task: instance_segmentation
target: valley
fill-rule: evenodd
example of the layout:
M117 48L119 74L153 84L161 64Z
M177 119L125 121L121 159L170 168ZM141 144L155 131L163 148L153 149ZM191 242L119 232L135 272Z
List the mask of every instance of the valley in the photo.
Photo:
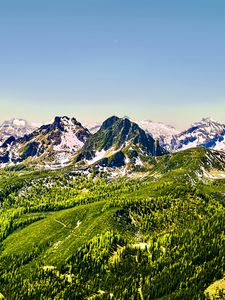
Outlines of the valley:
M156 163L154 158L149 157L148 169L136 169L134 178L127 175L110 178L110 171L104 172L94 168L87 174L75 174L72 166L57 170L32 170L25 166L22 170L2 169L0 180L1 211L0 209L1 229L0 233L1 241L0 271L1 293L6 299L181 299L207 299L206 289L214 282L223 278L225 264L223 259L225 246L224 230L225 222L225 180L205 176L206 172L224 172L224 157L221 153L202 148L197 148L158 157ZM219 294L224 293L222 287Z
M96 133L92 134L76 120L65 117L57 117L52 124L44 125L27 135L16 139L2 150L5 155L8 151L9 162L3 163L0 172L0 294L3 299L125 299L215 299L223 299L225 294L224 278L225 266L225 152L205 147L196 147L172 153L161 146L152 136L130 120L113 116L107 119ZM59 154L67 157L68 161L64 165Z

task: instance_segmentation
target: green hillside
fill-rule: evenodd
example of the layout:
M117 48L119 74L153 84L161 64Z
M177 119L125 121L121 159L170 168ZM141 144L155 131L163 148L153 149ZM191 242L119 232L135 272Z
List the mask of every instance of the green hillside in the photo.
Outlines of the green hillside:
M16 171L12 169L0 171L0 285L0 297L7 299L161 299L207 299L207 291L212 298L212 284L223 278L225 270L225 179L209 178L210 172L223 172L223 153L198 148L188 150L171 155L149 159L147 168L137 169L134 173L119 177L111 178L100 171L83 174L74 172L72 167L55 171L42 171L23 169ZM222 299L223 288L215 294Z

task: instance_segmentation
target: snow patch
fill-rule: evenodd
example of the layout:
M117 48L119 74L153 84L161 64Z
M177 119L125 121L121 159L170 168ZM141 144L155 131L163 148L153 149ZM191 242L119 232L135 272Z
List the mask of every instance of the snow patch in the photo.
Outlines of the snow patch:
M96 151L95 155L93 159L88 161L89 166L90 165L93 164L103 158L106 152L103 148L101 151Z
M143 166L143 162L141 161L140 157L137 157L135 161L135 166Z
M61 137L61 143L58 145L54 146L54 151L59 151L66 150L72 152L76 149L76 150L81 148L82 147L84 143L78 139L75 132L70 128L69 128L64 132L62 132Z

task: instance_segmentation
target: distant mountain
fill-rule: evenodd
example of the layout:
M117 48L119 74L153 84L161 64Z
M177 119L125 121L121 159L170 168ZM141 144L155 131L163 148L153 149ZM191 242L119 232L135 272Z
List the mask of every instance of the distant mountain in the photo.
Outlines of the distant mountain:
M159 122L145 121L133 122L127 117L121 118L113 116L104 121L102 125L96 123L87 125L89 130L74 118L65 117L57 117L50 123L36 128L37 124L31 124L22 119L14 119L4 122L0 127L0 167L17 164L22 162L29 164L51 168L56 168L65 166L73 162L86 166L91 166L98 165L103 167L107 166L111 167L134 166L144 167L148 162L148 157L155 156L160 156L169 152L176 152L187 149L201 146L206 148L210 148L214 150L225 151L225 125L215 121L210 118L204 118L199 122L192 124L190 128L179 133L173 126L163 124Z
M180 132L173 127L160 122L156 123L151 121L141 121L137 123L147 132L153 136L153 138L158 140L160 145L168 150L168 151L175 152L191 148L200 146L217 150L221 151L225 151L225 125L220 123L216 121L211 118L204 118L199 122L197 122L191 125L191 127L184 131Z
M100 128L101 127L101 123L95 122L97 123L90 123L84 124L92 134L96 133Z
M26 120L18 118L13 118L13 119L6 121L3 122L0 126L0 145L10 137L13 136L14 138L18 138L30 133L38 127L38 125L33 123L33 124L26 121Z
M218 122L210 118L204 118L199 122L197 122L191 125L188 129L181 132L172 126L165 124L161 122L154 122L149 120L135 121L145 132L151 135L153 139L157 140L162 147L166 149L170 152L175 152L190 148L201 146L221 151L225 151L225 125ZM100 123L94 123L92 124L88 124L87 127L92 134L96 133L101 127Z
M77 162L84 161L89 165L95 164L97 163L102 166L115 167L120 167L129 164L139 165L142 166L145 159L149 156L159 156L168 152L165 149L159 146L158 142L153 139L152 136L139 127L136 123L132 122L127 118L120 118L113 116L103 122L103 123L99 130L89 138L81 150L76 159Z
M180 131L173 127L173 126L165 124L161 122L154 122L150 120L144 120L142 121L137 121L137 124L154 138L158 140L160 145L161 145L169 150L170 148L171 141L175 136L179 134Z
M204 118L199 122L195 122L197 123L192 124L190 128L174 136L171 140L169 148L173 152L182 150L199 146L202 146L207 148L211 148L217 150L225 150L225 125L218 122L210 118Z
M0 164L13 164L22 162L33 163L44 165L51 167L56 167L63 166L69 162L73 156L84 144L88 137L90 137L90 132L85 128L74 118L69 118L65 116L63 117L55 117L53 123L44 125L30 133L16 139L12 137L5 141L0 149Z

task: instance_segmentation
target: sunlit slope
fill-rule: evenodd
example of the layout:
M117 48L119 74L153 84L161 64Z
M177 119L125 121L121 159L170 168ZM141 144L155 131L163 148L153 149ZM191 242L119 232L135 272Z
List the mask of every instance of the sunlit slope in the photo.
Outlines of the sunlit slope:
M38 221L12 233L3 243L3 247L2 256L9 255L19 255L23 256L27 253L32 253L35 249L40 248L40 259L42 259L44 264L56 264L63 263L67 257L71 256L71 254L86 242L96 235L115 228L115 222L113 219L113 214L116 210L116 208L109 208L102 212L105 202L100 202L67 209L57 212L46 213L44 219Z
M23 170L19 172L1 171L0 184L1 207L0 214L1 221L0 262L0 292L8 299L56 299L122 299L177 299L204 299L204 292L214 281L222 279L225 271L225 240L224 236L225 224L225 181L221 179L216 180L206 176L212 172L221 172L224 168L224 154L202 148L192 149L169 155L150 159L148 164L152 166L120 177L112 178L101 172L93 172L79 175L68 169L42 173Z
M225 168L225 153L223 152L208 149L201 147L193 148L175 153L166 155L161 157L158 157L153 169L156 172L164 176L164 178L176 173L180 176L181 175L191 175L194 179L196 176L200 179L209 172L213 170L223 171Z

